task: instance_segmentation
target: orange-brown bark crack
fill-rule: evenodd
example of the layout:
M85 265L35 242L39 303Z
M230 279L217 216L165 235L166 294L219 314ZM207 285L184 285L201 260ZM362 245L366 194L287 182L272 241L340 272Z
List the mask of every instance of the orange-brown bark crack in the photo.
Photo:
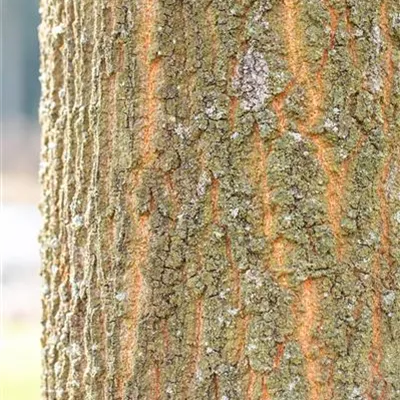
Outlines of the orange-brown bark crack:
M218 224L220 220L219 209L219 186L220 184L218 179L213 176L211 182L211 194L210 192L211 198L211 203L212 221L214 224Z
M340 243L340 209L338 206L339 199L337 195L337 186L341 184L337 179L327 156L330 152L330 148L323 140L312 133L313 128L320 117L322 113L321 105L324 103L323 72L328 60L328 49L325 50L317 76L317 85L313 84L305 61L302 52L304 45L303 35L298 26L298 15L297 2L294 0L283 0L286 20L285 29L285 36L288 52L288 63L297 84L303 85L306 90L309 102L308 111L308 116L305 122L298 124L298 128L302 136L306 137L313 142L316 147L318 159L328 179L326 195L328 218L331 224L333 233L338 244ZM329 11L331 18L331 33L329 47L333 46L339 18L336 10L329 6Z
M240 271L234 260L232 252L232 248L231 239L229 235L227 233L225 241L227 258L232 269L235 300L235 306L239 309L241 309L242 304L241 297L241 282Z
M220 390L219 385L220 387L218 375L214 374L213 378L214 396L215 400L219 400L220 398Z
M383 102L382 106L383 120L384 130L385 134L389 134L388 108L390 104L392 90L394 77L393 45L391 40L389 28L388 14L387 7L387 1L383 1L380 12L380 21L381 29L383 33L385 39L386 49L384 57L385 59L385 70L383 90Z
M253 399L254 391L254 387L256 379L256 377L257 377L255 372L251 367L249 373L249 378L247 387L246 391L245 400L251 400Z
M385 399L387 388L381 369L381 363L383 356L381 324L382 324L381 295L380 279L381 271L380 257L378 253L373 266L372 275L374 281L372 327L372 340L369 358L371 363L370 382L367 396L368 400L373 398L372 392L376 383L380 383L384 382L384 388L379 399ZM383 1L380 10L380 27L385 39L386 49L384 55L385 69L385 73L383 81L383 98L382 102L383 126L383 130L385 135L388 139L390 150L390 126L388 114L388 109L390 106L394 75L393 46L390 35L387 6L387 1ZM387 199L385 191L385 186L389 176L391 159L390 153L384 160L382 173L378 188L378 196L380 205L382 229L381 232L381 246L380 253L390 267L393 263L390 252L390 219Z
M201 355L202 340L203 336L203 332L204 320L203 321L204 313L204 298L199 298L196 303L195 310L194 334L195 340L193 348L193 358L190 364L188 377L187 386L184 391L184 393L188 393L190 386L191 381L192 383L196 375L197 370Z
M239 104L239 99L237 96L233 95L230 98L228 117L229 127L231 131L232 134L235 128L235 123L236 115ZM236 57L233 57L230 62L228 76L228 80L229 81L231 86L234 80L238 67L238 61Z
M347 7L345 11L345 16L346 30L349 38L348 41L348 47L349 51L353 64L357 66L358 64L358 58L356 48L356 44L352 25L350 19L350 9Z
M324 53L315 84L311 81L310 74L303 56L304 40L298 25L298 15L297 2L293 0L284 0L285 20L285 34L287 45L289 66L297 83L304 86L308 97L308 115L306 121L297 125L300 133L314 143L317 151L317 158L328 180L325 197L326 198L328 219L331 225L333 234L336 240L338 259L342 256L342 244L340 220L341 220L339 189L342 184L332 167L333 164L330 159L331 149L324 140L316 136L312 131L322 114L322 106L324 102L323 71L328 61L328 51L334 45L336 32L338 24L338 15L335 9L328 7L331 19L331 33L329 46ZM307 279L303 286L302 304L305 311L299 322L299 340L305 360L306 375L309 387L309 400L315 400L320 399L322 389L319 382L319 375L321 354L316 356L312 354L316 341L312 336L311 330L319 312L317 287L313 280Z
M381 28L384 34L387 49L384 56L385 60L385 67L386 73L384 77L382 110L383 118L383 129L384 133L388 139L390 149L390 127L388 115L388 109L390 105L394 76L393 46L390 38L388 17L387 12L387 2L383 1L381 8ZM393 262L390 255L390 220L387 200L384 188L388 178L391 158L387 156L383 166L382 178L378 188L378 194L380 203L382 226L381 247L384 257L390 266Z
M160 57L152 59L151 51L154 41L154 28L156 25L156 8L157 2L152 0L143 0L140 8L141 12L141 19L139 35L141 39L139 50L139 58L144 77L144 97L143 101L145 121L145 125L143 138L142 155L143 163L146 167L154 158L154 150L152 147L152 140L156 126L158 105L157 93L156 92L158 84L161 61Z
M212 60L213 64L214 64L217 58L218 50L218 40L216 28L216 21L215 16L212 9L212 1L210 1L205 11L207 27L209 30L211 34L211 42L210 44Z
M280 365L283 355L285 347L285 344L283 343L279 343L277 347L277 352L274 358L273 364L273 368L276 369L278 369Z
M152 400L159 400L161 397L161 371L159 366L157 364L154 368L153 375L154 373L154 384Z
M156 127L158 104L156 91L159 83L161 58L151 59L151 51L154 41L154 28L156 24L156 1L148 0L141 0L138 6L139 13L138 36L138 58L142 84L140 95L142 99L141 103L143 107L142 112L144 124L141 146L141 164L133 173L132 182L133 188L139 188L143 185L144 173L151 165L156 157L152 141ZM133 221L136 228L134 246L135 259L132 270L135 277L135 283L131 290L133 306L132 320L137 327L141 311L143 291L145 291L145 283L142 277L141 270L147 261L150 242L150 216L155 207L153 198L148 212L142 215L138 214L137 196L133 200ZM159 365L153 365L154 380L152 391L152 398L157 400L160 396L160 387L161 373ZM134 325L132 331L136 330Z
M380 275L381 271L379 255L375 257L372 271L373 283L373 293L372 316L372 338L371 349L369 355L369 360L371 365L370 372L369 387L367 395L367 400L372 400L376 398L373 394L374 388L379 384L383 383L383 390L379 396L379 400L384 400L386 397L387 386L381 371L381 363L383 358L382 341L382 334L381 330L382 322L381 294L380 281Z
M317 287L315 281L311 279L307 279L302 286L301 300L300 300L302 311L299 315L299 326L298 335L299 341L305 361L305 371L309 386L309 400L319 400L321 395L321 387L319 381L320 364L313 354L315 343L312 332L315 326L317 316L319 312Z
M262 384L262 387L261 400L270 400L271 398L269 393L267 384L267 380L265 376L263 376L261 386Z
M245 314L244 318L240 319L238 323L239 324L238 328L238 332L237 336L238 340L236 354L236 360L240 360L243 359L246 341L246 335L250 321L250 316Z
M280 93L273 99L272 103L272 107L277 117L278 121L278 132L280 136L284 133L287 128L288 124L286 116L284 110L284 103L287 97L291 91L295 84L295 79L292 79L284 90L284 91Z
M256 153L259 161L258 169L259 171L259 178L261 187L261 191L263 212L263 231L266 238L271 237L272 219L272 215L269 203L270 203L270 193L268 188L267 175L267 161L268 155L264 148L264 145L260 134L260 130L258 125L256 122L254 125L254 136Z

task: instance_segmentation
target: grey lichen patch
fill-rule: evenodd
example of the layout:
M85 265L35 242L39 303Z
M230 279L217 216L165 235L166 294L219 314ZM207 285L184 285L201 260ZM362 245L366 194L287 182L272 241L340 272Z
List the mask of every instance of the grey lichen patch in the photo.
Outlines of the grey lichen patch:
M241 98L241 104L244 110L249 111L259 111L265 102L269 97L271 92L269 79L270 77L270 73L268 65L262 54L253 48L251 46L244 55L239 64L237 72L233 84L238 93Z
M80 229L84 224L84 217L81 215L74 215L72 219L71 224L74 230L75 229Z

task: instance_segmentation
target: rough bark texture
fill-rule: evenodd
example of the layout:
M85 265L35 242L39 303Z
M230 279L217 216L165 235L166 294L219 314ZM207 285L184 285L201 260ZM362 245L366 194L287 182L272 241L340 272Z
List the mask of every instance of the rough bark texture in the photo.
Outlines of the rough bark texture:
M42 173L44 229L41 235L43 258L43 399L102 399L391 400L400 398L400 2L391 0L41 0L42 95L41 116L43 131Z

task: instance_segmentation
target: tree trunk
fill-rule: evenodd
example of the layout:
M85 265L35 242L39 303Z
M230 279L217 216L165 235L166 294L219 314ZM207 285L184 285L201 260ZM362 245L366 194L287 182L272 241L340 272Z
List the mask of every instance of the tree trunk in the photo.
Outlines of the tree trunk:
M41 170L44 224L41 236L43 264L43 399L132 399L301 400L400 400L400 2L391 0L42 0L42 24L40 28L43 96L41 106L43 137Z

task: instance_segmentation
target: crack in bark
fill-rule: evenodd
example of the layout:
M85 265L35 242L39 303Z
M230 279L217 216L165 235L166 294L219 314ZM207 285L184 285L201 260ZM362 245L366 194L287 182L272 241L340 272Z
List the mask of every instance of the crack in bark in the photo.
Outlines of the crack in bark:
M251 400L253 399L254 391L254 387L256 379L256 374L254 370L250 367L249 374L249 378L246 392L245 396L245 400Z
M387 388L387 384L381 372L381 364L383 357L383 350L381 326L382 326L382 308L381 299L382 293L379 280L381 269L379 255L377 255L373 267L372 274L375 282L373 296L372 335L372 341L369 359L371 364L370 381L370 386L367 395L368 399L373 399L374 381L383 382L384 387L382 392L379 396L379 400L386 400ZM386 137L390 137L390 125L388 119L388 107L390 106L392 89L394 77L393 47L390 36L387 6L387 1L383 0L380 10L380 25L386 44L386 50L384 54L385 68L386 75L384 74L382 111L383 117L383 131ZM381 243L381 252L390 268L393 264L390 253L390 221L389 216L388 203L384 189L388 178L391 158L386 156L383 163L383 169L380 181L378 185L378 196L380 205L382 226Z
M353 27L350 20L351 11L349 7L347 5L345 11L345 16L346 30L348 34L349 37L348 42L348 47L349 51L353 64L357 66L358 64L358 58L356 48L356 42L354 36Z
M303 316L299 316L300 321L298 334L299 340L305 360L305 364L306 374L309 385L309 400L320 400L321 388L319 381L319 372L320 368L319 357L315 357L313 353L314 353L315 340L312 332L314 328L316 318L319 312L316 282L311 279L307 279L302 286L302 296L300 302L301 303Z
M305 123L298 123L298 128L303 137L305 137L313 142L317 150L317 157L324 171L328 178L326 201L328 208L328 219L331 224L333 233L338 243L340 240L340 222L336 212L338 199L335 187L335 174L326 156L330 149L323 140L311 132L321 114L321 110L320 106L324 101L324 95L322 73L328 61L328 49L325 50L317 76L317 85L312 85L306 63L303 59L302 50L304 46L304 41L302 37L302 32L299 31L297 19L299 11L295 0L284 0L284 7L286 14L287 24L285 24L286 40L288 51L288 62L296 83L304 85L307 92L310 104L308 108L308 116ZM334 40L338 24L338 16L333 7L329 7L329 11L331 18L331 26L330 47L334 45ZM321 90L316 91L316 86Z
M266 238L271 238L272 224L272 215L269 203L270 203L270 193L268 188L267 171L267 165L268 153L265 151L263 142L260 133L259 125L255 123L253 128L256 154L259 161L259 178L261 186L262 205L264 217L263 220L263 233Z
M262 387L261 400L271 400L271 398L269 394L267 383L267 378L264 376L263 375L261 386Z
M387 384L381 372L381 365L383 357L382 350L382 334L381 330L382 322L382 313L381 296L380 279L379 279L381 270L379 256L378 254L375 258L373 266L372 275L374 280L373 291L372 320L372 340L371 349L368 357L371 365L370 373L369 386L367 397L368 400L374 400L375 398L372 392L375 387L375 382L383 383L383 391L379 396L378 400L386 400Z
M286 87L283 92L279 93L272 101L272 107L278 119L278 130L279 136L282 136L286 130L288 126L288 122L284 110L284 103L290 93L295 85L295 79L292 79Z
M220 183L219 180L212 175L211 184L211 189L210 193L211 199L211 204L212 222L217 225L220 221L219 208L219 187Z

